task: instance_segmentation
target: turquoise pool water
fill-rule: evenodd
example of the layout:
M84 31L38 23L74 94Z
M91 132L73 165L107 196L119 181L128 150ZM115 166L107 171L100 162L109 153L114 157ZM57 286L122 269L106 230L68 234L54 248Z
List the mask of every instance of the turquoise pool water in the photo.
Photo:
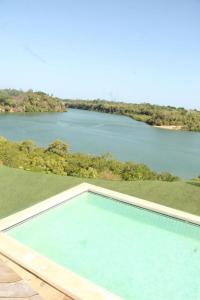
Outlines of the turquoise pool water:
M200 227L132 206L118 202L115 200L92 193L84 193L58 206L53 208L9 230L7 234L63 266L127 300L200 300Z

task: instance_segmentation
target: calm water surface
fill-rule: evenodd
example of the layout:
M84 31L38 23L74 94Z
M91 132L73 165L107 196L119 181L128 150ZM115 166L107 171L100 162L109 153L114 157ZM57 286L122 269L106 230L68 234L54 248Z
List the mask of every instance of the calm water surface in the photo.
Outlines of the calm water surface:
M160 171L169 171L184 178L191 178L200 175L200 133L170 131L154 128L144 123L138 122L126 117L108 114L78 110L69 110L69 112L63 113L50 113L0 114L0 135L12 140L20 140L31 139L40 145L45 146L56 139L60 139L69 143L72 151L84 152L94 154L99 154L107 152L112 152L117 159L124 160L131 160L137 162L143 162L155 170Z

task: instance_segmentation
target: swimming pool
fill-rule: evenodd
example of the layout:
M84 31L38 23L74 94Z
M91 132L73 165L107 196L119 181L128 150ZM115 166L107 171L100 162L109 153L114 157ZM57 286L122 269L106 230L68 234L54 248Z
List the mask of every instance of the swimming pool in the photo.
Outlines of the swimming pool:
M89 189L71 198L67 201L62 201L40 213L34 215L20 223L6 229L5 235L8 239L16 241L37 253L92 283L106 291L111 292L106 299L110 299L114 296L129 300L170 300L195 300L200 299L200 229L198 225L182 221L172 214L178 211L168 209L171 216L163 215L163 207L154 204L152 210L147 209L146 204L151 205L147 201L136 199L134 203L120 199L116 199L116 193L107 195L98 192L95 188ZM26 256L26 260L31 262L31 251ZM182 213L182 216L191 218L191 215ZM139 207L137 201L143 205ZM200 221L197 216L195 220ZM127 198L131 200L132 196Z

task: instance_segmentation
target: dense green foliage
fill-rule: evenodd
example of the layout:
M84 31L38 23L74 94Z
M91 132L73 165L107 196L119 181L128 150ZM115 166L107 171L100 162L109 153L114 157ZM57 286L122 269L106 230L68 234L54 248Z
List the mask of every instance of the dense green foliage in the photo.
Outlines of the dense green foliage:
M2 137L0 137L0 163L6 166L28 170L65 175L75 176L87 178L100 178L118 180L134 181L135 180L153 180L174 181L178 179L176 176L174 176L167 172L159 174L149 169L146 165L140 164L136 164L132 162L126 162L124 163L114 159L110 154L106 154L98 156L94 156L85 154L69 152L68 145L60 141L55 141L46 148L38 147L31 141L24 141L20 143L9 141Z
M3 166L0 169L0 218L5 217L13 213L30 206L36 203L72 187L81 183L86 182L103 187L151 201L174 208L198 215L200 215L200 200L199 196L200 190L200 183L180 181L175 182L153 181L122 181L82 178L66 176L61 176L52 174L48 174L29 172L23 170L10 168Z
M97 99L92 101L86 100L66 100L66 106L70 108L74 108L95 111L124 115L132 118L136 120L145 122L150 125L159 126L176 126L183 130L194 131L200 131L200 111L194 110L187 110L183 108L178 108L170 106L164 106L154 105L147 103L138 104L118 102L113 102L102 100Z
M63 102L59 99L48 95L48 94L41 92L34 92L30 90L26 92L21 91L12 89L2 89L4 90L0 90L0 112L61 112L66 111L66 108Z

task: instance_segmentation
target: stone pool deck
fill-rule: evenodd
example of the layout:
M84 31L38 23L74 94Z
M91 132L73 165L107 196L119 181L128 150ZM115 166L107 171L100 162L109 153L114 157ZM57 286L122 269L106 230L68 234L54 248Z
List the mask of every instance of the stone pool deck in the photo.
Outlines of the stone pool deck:
M56 289L40 279L28 271L19 266L6 257L0 254L0 300L73 300Z
M0 299L20 299L29 300L27 299L34 300L42 300L38 293L33 290L21 277L4 263L0 261Z

